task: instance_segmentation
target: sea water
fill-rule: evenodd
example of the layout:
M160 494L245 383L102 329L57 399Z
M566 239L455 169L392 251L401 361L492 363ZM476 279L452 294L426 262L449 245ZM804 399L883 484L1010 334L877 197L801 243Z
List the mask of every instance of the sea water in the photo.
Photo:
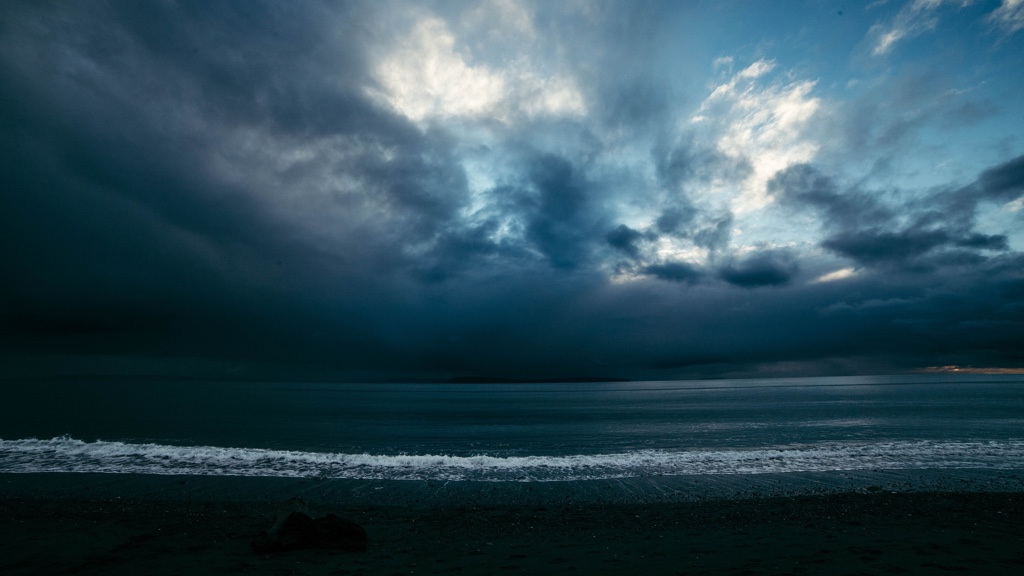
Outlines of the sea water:
M515 384L380 384L265 382L72 381L7 383L6 400L0 408L0 473L84 472L98 473L448 481L545 482L714 475L752 475L870 470L1024 470L1024 376L924 375L748 380Z

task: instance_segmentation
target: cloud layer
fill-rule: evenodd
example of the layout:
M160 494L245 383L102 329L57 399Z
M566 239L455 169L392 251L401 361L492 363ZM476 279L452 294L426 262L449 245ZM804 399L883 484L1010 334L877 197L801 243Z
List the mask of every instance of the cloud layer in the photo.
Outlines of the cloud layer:
M639 378L888 371L947 364L1021 366L1024 328L1024 147L1020 116L1008 98L1022 82L1005 73L1022 65L1018 1L996 5L913 1L846 14L764 13L771 25L756 29L710 7L619 3L554 4L497 0L458 4L104 3L48 6L14 1L0 10L0 138L0 337L8 374L108 373L389 379L489 375L524 378L593 375ZM985 43L966 47L955 67L944 70L926 46L980 30Z

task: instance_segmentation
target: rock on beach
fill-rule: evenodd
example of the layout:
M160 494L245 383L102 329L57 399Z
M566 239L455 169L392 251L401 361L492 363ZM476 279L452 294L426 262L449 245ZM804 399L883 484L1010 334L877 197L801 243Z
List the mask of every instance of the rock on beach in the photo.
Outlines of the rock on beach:
M271 529L261 533L251 541L251 549L258 554L279 553L303 549L320 549L353 552L365 551L368 546L368 538L364 529L357 524L339 517L333 513L317 517L309 515L308 505L300 499L295 498L284 503L280 509L277 520Z

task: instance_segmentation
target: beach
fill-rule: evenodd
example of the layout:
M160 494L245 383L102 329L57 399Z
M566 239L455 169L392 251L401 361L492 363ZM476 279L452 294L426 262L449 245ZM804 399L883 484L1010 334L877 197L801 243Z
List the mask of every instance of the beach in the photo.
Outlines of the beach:
M142 477L131 480L100 475L0 475L6 489L0 501L0 572L7 574L463 574L525 573L534 574L880 574L893 573L938 574L960 571L975 574L1003 574L1024 568L1024 490L986 492L973 483L965 484L967 491L892 491L889 486L870 485L810 494L760 492L751 496L653 500L621 494L621 485L609 489L620 497L600 499L582 496L556 498L557 486L535 500L496 497L460 504L460 498L424 501L413 488L376 501L336 495L357 493L350 485L341 489L314 482L279 482ZM370 539L366 552L299 550L276 554L255 554L249 542L272 524L281 500L288 494L303 496L316 514L334 513L363 527ZM1003 491L1021 481L1016 475L999 485Z
M869 2L436 0L0 1L0 576L103 575L698 574L1024 574L1024 0L873 0Z
M994 376L974 380L928 375L755 381L494 385L220 383L156 388L120 383L55 383L23 390L22 400L0 406L0 575L339 574L665 574L1008 574L1024 568L1024 439L1020 435L1024 389L1017 378ZM290 546L280 537L282 510L305 510L314 526L359 525L366 546Z

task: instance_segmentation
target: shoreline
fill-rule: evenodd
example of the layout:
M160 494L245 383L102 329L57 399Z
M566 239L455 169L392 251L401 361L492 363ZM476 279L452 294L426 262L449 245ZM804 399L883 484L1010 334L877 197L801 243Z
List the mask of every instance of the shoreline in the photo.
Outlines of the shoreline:
M430 508L453 506L549 506L567 504L637 505L877 492L900 493L932 492L937 493L1024 493L1024 469L889 469L818 472L659 476L546 482L409 480L327 479L308 477L280 477L39 472L35 473L0 472L0 494L10 497L112 499L125 497L174 501L280 502L292 497L344 507L391 506Z
M993 574L1017 571L1024 565L1024 488L1010 489L1021 476L1012 472L1000 481L965 483L962 478L944 476L947 488L896 490L876 484L822 493L738 492L727 498L687 499L670 496L649 500L628 495L555 499L556 488L570 494L574 486L556 486L543 498L438 499L429 501L417 498L417 486L404 486L406 497L364 498L357 484L308 481L274 482L266 479L149 477L119 478L115 475L0 475L0 572L15 575L68 573L77 574L482 574L505 573L556 574L760 574L943 573L954 570ZM302 496L316 514L335 513L364 527L371 541L367 552L349 553L306 550L276 555L255 555L248 542L273 522L278 503L290 496ZM627 485L598 492L628 490Z

